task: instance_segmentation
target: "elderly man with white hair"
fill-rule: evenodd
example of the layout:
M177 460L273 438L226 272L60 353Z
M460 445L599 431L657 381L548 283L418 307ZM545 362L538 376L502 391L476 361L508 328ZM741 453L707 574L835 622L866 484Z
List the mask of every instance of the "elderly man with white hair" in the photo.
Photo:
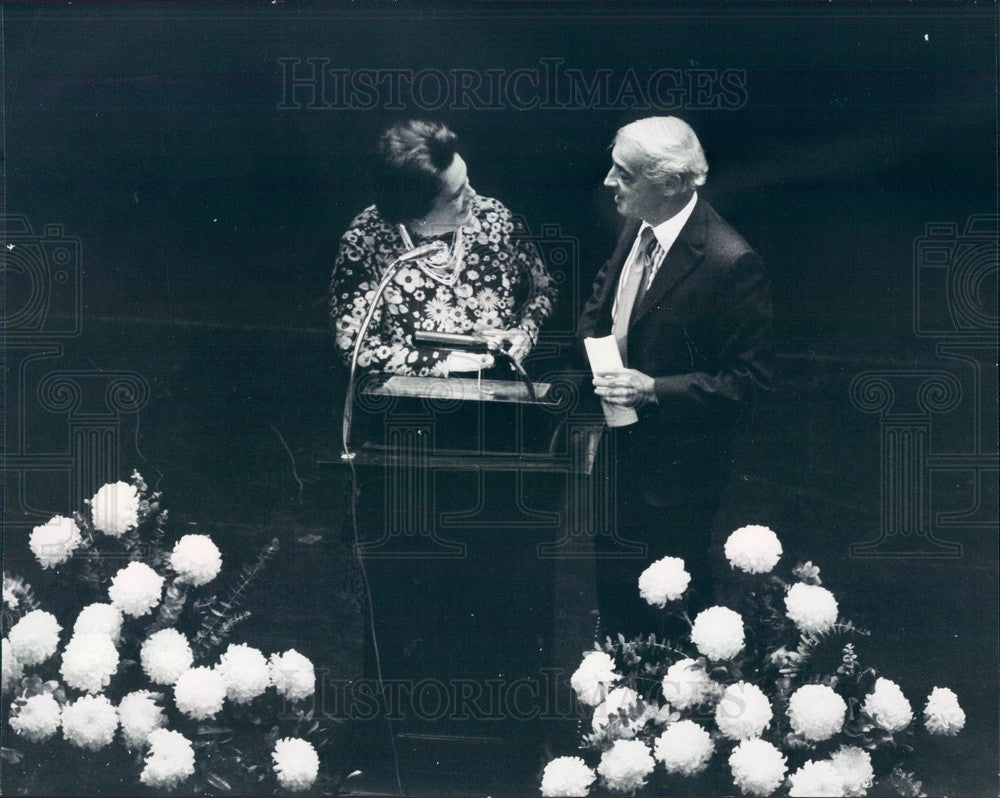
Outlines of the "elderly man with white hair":
M603 632L611 634L677 633L682 629L663 623L664 610L649 607L639 597L637 578L647 565L664 556L682 557L692 577L687 610L693 613L713 603L709 550L712 521L729 477L733 439L749 406L770 387L772 376L771 308L770 285L760 259L746 242L698 193L709 169L695 131L676 117L653 117L634 122L618 130L611 152L612 165L603 183L614 192L615 205L627 222L612 256L601 268L577 329L580 338L614 336L626 368L593 376L594 393L607 403L635 408L639 418L635 424L610 430L606 444L613 446L616 465L617 535L596 537L597 585ZM645 555L624 557L617 537L644 544Z

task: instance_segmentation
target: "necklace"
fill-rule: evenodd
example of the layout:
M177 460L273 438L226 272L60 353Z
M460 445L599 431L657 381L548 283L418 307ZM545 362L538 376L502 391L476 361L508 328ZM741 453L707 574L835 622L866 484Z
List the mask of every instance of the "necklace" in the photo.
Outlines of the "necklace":
M464 252L464 240L462 233L464 226L460 226L454 231L450 248L440 253L436 253L414 261L415 265L426 275L432 279L445 285L452 286L456 284L463 264ZM405 225L401 223L399 228L402 239L407 250L412 250L414 246L412 239Z

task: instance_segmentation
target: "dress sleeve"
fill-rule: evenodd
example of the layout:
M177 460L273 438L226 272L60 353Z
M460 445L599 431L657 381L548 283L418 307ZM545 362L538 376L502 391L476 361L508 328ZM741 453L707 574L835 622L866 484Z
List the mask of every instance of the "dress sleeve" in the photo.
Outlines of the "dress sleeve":
M520 311L516 325L528 333L533 344L537 343L540 330L544 323L552 313L557 294L554 282L549 274L536 244L528 238L525 231L512 223L509 243L512 261L519 278L528 277L530 282L528 295ZM508 223L512 221L510 212L504 207L504 214Z
M349 366L359 331L373 299L382 274L382 263L377 254L387 235L363 212L342 236L330 283L330 319L336 348L345 364ZM413 325L410 320L386 314L386 295L395 289L391 282L378 304L359 352L358 367L363 370L407 375L440 374L445 354L437 350L419 349L413 343Z

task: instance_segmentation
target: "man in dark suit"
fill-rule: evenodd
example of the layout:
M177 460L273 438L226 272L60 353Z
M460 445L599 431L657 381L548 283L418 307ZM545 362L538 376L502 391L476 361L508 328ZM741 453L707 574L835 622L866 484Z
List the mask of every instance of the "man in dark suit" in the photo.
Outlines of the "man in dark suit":
M687 124L673 116L642 119L618 130L611 154L612 166L603 183L613 190L617 210L629 220L612 255L597 275L592 296L584 307L578 332L581 337L615 336L625 369L593 376L594 392L607 404L636 408L638 423L610 430L605 443L615 448L618 537L645 545L645 555L621 558L622 546L612 537L598 535L596 547L597 585L603 632L678 634L683 629L664 622L665 611L651 608L638 596L637 577L646 566L665 555L682 557L691 576L688 611L694 613L713 603L709 553L711 524L729 476L733 440L745 410L772 383L771 304L769 281L755 252L697 193L709 170L699 140Z

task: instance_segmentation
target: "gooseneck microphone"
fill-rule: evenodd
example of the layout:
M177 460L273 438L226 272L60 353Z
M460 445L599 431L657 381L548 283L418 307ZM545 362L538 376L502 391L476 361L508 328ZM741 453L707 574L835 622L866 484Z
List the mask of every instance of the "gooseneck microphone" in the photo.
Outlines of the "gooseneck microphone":
M352 421L357 362L365 335L384 292L401 265L411 261L432 255L448 252L448 246L443 241L433 241L414 248L403 253L390 263L377 286L366 314L360 326L352 353L349 376L342 419L342 459L351 460L354 456L349 447L350 432Z

